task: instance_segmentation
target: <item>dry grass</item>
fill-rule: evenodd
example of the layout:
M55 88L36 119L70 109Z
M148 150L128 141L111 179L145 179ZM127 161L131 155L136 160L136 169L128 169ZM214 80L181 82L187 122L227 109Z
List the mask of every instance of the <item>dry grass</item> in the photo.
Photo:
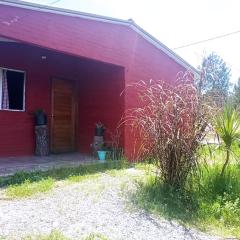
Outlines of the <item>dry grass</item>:
M178 78L174 84L170 85L163 81L153 81L145 82L141 81L133 85L138 93L140 101L142 102L141 107L129 110L126 120L126 122L130 124L137 134L136 138L139 138L138 158L143 159L147 158L154 162L158 169L158 176L166 183L177 186L183 186L191 170L195 168L198 162L197 154L200 143L206 135L205 129L208 125L208 114L209 109L204 103L202 99L194 85L192 74L188 73L180 73Z

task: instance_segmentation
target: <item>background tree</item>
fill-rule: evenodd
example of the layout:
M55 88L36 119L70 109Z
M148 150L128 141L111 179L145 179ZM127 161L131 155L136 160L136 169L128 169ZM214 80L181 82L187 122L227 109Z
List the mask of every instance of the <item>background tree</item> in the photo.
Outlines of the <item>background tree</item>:
M212 100L218 105L224 102L228 95L229 91L230 84L231 70L227 65L225 61L218 55L213 52L208 55L204 57L203 58L202 63L198 70L200 70L202 75L202 79L204 79L204 82L201 82L202 84L201 88L206 96L211 97Z
M240 110L240 79L239 77L237 84L234 85L233 92L231 96L231 102L232 102L234 107L239 110Z

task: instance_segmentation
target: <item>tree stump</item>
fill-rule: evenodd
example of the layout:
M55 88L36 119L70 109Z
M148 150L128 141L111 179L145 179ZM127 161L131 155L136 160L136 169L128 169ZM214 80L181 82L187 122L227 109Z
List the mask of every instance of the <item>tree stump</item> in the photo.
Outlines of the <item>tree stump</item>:
M47 156L49 153L49 141L48 126L46 125L41 125L39 126L35 126L36 145L35 151L35 155L40 156Z

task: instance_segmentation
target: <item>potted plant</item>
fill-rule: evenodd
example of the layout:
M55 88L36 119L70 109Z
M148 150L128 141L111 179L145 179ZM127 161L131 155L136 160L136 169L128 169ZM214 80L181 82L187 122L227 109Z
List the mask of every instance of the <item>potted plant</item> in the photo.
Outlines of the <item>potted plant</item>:
M35 118L35 122L36 126L45 125L47 124L47 117L44 111L45 110L38 108L40 109L36 109L34 113Z
M101 122L97 122L95 128L95 136L103 136L104 135L105 127Z

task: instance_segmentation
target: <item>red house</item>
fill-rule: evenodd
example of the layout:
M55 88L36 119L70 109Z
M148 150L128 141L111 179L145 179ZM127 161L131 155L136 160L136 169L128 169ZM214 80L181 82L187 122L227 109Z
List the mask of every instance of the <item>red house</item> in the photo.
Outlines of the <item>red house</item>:
M95 123L99 121L103 122L110 131L114 131L119 121L127 109L137 106L137 97L133 89L129 89L121 95L126 86L140 80L157 79L163 79L170 82L175 80L176 74L180 71L190 70L196 74L195 69L163 44L142 29L131 20L121 20L46 6L11 0L0 1L0 157L7 156L16 156L33 155L35 146L33 113L37 108L42 108L47 112L49 126L51 151L55 153L73 151L90 152L90 144L92 143ZM121 126L122 133L121 144L127 156L131 157L134 147L134 139L130 128L126 125Z

